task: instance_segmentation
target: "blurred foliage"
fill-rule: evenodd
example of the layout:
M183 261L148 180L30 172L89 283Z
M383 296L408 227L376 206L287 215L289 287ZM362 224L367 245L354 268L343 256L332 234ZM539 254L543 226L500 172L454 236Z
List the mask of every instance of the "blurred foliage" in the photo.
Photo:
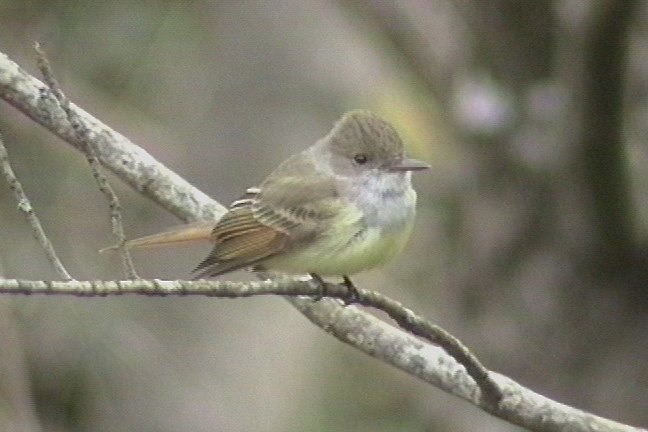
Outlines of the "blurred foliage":
M647 2L601 0L505 1L436 0L391 2L369 0L129 2L0 0L0 50L37 76L31 43L41 41L70 99L132 139L190 181L225 204L259 181L282 160L325 134L335 119L350 108L368 108L395 122L412 154L432 162L433 173L415 178L420 208L416 231L405 253L386 268L359 276L356 283L384 291L463 338L489 366L552 398L628 423L648 424L648 331L647 306L648 148L646 141L648 50ZM449 431L516 430L472 407L343 346L311 325L281 300L4 298L0 307L0 430L64 431L304 431ZM107 210L82 157L2 102L0 125L16 170L63 260L77 279L121 279L119 258L95 254L111 241ZM55 278L5 188L0 189L0 273L12 278ZM172 217L115 180L130 237L144 235L177 223ZM208 247L137 253L139 273L144 277L184 278Z

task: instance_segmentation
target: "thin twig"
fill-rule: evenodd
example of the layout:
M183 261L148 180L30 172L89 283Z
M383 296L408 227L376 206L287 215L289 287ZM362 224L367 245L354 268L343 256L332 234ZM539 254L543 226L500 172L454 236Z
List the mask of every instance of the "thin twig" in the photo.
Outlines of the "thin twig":
M116 245L120 252L123 268L127 277L131 279L139 279L129 249L125 247L126 239L123 226L121 205L117 196L103 173L94 147L94 143L89 129L75 111L70 108L70 102L61 90L45 53L37 41L33 46L37 54L38 65L48 87L66 114L67 118L83 148L84 153L98 187L109 203L109 210L112 232L117 240Z
M321 294L320 285L308 279L295 281L294 278L278 277L261 281L247 282L215 281L161 281L157 280L117 281L77 281L70 283L35 281L10 281L7 286L0 285L0 293L19 294L56 294L88 297L133 294L156 296L176 296L199 295L234 298L261 295L306 296L317 296ZM481 389L486 403L497 405L502 395L500 389L489 377L489 372L464 344L439 326L434 325L393 299L374 291L358 288L354 301L361 305L374 308L385 312L405 330L417 335L442 348L463 366ZM345 285L326 283L325 296L348 301L349 292Z
M45 233L40 223L39 219L35 213L29 199L24 191L11 166L8 154L1 135L0 136L0 168L14 195L18 203L18 208L24 215L32 230L33 236L39 243L45 252L47 258L60 278L69 281L73 279L65 268L54 249L49 239Z
M100 297L130 295L144 295L156 297L177 296L201 296L227 298L240 298L263 295L276 295L295 296L299 295L312 296L316 294L319 287L311 283L307 280L299 281L284 279L245 282L204 280L192 281L177 280L171 281L142 279L117 281L39 281L8 279L0 279L0 293L18 295L60 295L82 297ZM343 297L346 292L345 287L331 288L331 293L337 297Z
M411 310L405 307L400 303L376 291L358 289L357 303L381 310L389 315L403 329L441 347L459 363L464 366L467 372L475 381L482 391L483 402L496 408L502 397L502 391L491 378L490 372L468 348L458 339L442 328L417 315Z
M324 293L320 290L314 294L301 294L304 295L325 296L344 300L345 304L358 304L383 311L393 319L403 330L420 337L440 347L464 367L466 371L479 387L481 391L481 398L483 405L495 410L502 398L502 391L492 379L489 371L469 349L458 339L442 328L433 324L402 304L376 291L357 288L355 294L351 293L346 285L333 284L318 280L314 287L324 283ZM255 272L256 276L265 281L277 281L276 276L271 273L261 272Z

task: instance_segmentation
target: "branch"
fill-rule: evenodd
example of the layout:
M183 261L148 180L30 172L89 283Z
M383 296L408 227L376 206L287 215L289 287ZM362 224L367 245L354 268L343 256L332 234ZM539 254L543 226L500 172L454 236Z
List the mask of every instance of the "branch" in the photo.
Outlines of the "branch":
M308 298L295 297L290 299L293 305L314 323L339 339L410 374L464 399L509 422L537 431L636 431L640 430L569 407L543 397L501 375L491 372L487 375L502 392L502 399L496 406L483 399L478 385L454 359L443 351L354 307L345 307L337 301L326 299L316 302ZM102 164L140 191L184 220L216 219L224 209L156 161L148 154L71 103L71 109L81 116L100 142L97 146L98 157ZM42 94L43 84L23 71L5 56L0 53L0 96L74 146L80 147L57 102ZM5 280L2 284L24 292L31 283L46 291L58 286L77 287L85 282L54 283ZM168 282L158 281L151 286L164 294L175 292L185 295L192 284L204 284L224 287L236 282L218 282L212 281L182 282L177 291L163 289ZM229 285L244 290L254 287L283 286L282 280ZM115 284L123 290L129 284L142 288L148 281L123 281ZM292 287L306 282L287 278L286 285Z
M421 342L410 334L395 328L376 318L353 307L343 307L341 302L328 298L315 302L308 298L294 297L293 301L316 325L328 324L323 328L339 339L361 350L427 382L480 406L487 411L511 422L538 431L642 431L555 402L531 391L502 375L490 371L489 376L497 387L503 391L503 398L498 406L488 406L481 402L480 391L463 367L441 349ZM264 295L301 296L315 296L320 293L321 287L310 280L297 280L293 278L284 277L265 281L240 282L226 281L185 281L139 280L113 281L30 281L10 279L0 279L0 293L21 294L71 295L85 297L135 294L153 296L178 296L201 295L210 297L233 298ZM422 320L409 310L378 293L358 288L358 302L386 311L391 317L408 316L414 322ZM345 300L348 294L346 286L327 283L326 296Z
M348 305L349 290L346 286L319 281L315 284L314 279L298 280L293 277L277 277L265 281L244 283L227 281L187 281L181 280L171 281L151 280L147 281L139 279L135 282L125 281L76 281L70 282L10 280L0 280L0 293L29 295L33 294L68 295L87 297L132 294L138 294L152 296L177 296L200 295L233 298L261 295L304 296L317 297L321 296L321 283L325 284L325 297L341 299ZM359 304L381 310L386 313L404 329L415 335L420 336L441 347L463 366L480 388L485 397L484 403L496 407L502 396L501 391L489 376L489 372L469 350L466 346L453 336L441 328L432 324L397 302L377 292L357 288L352 300Z
M184 221L201 220L216 220L224 213L225 208L217 203L159 162L143 149L135 145L129 140L71 102L70 109L84 122L98 150L97 156L102 165L111 171L139 192L148 197ZM32 119L79 150L83 151L83 145L56 99L51 93L46 85L26 72L4 54L0 52L0 97Z
M74 131L76 139L82 144L82 149L100 191L105 197L109 204L109 210L112 231L117 240L117 248L120 253L124 270L128 278L133 279L138 278L129 249L125 247L126 237L123 228L121 206L118 198L101 169L89 130L78 115L70 107L70 102L63 93L54 75L46 55L38 42L34 45L36 51L39 68L50 90L65 112L68 122Z
M73 279L62 263L40 223L40 220L34 211L30 201L23 189L11 166L8 154L1 135L0 136L0 170L4 176L18 203L18 208L24 215L32 230L33 235L43 249L48 260L51 264L58 275L63 279L68 281Z

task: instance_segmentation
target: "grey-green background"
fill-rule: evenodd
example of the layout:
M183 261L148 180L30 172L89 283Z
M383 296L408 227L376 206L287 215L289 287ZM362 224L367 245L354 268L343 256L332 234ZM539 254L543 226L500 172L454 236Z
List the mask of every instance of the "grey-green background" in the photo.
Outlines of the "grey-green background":
M40 40L68 97L119 131L224 205L264 178L282 159L321 138L346 109L371 108L394 122L406 140L410 154L432 164L431 172L416 176L420 210L415 233L404 254L382 269L357 276L356 283L394 297L463 339L490 367L551 398L627 423L648 425L648 304L646 251L648 170L647 125L648 24L646 1L543 0L514 2L505 0L307 1L0 1L0 50L37 75L32 43ZM518 430L465 403L343 345L309 323L279 298L237 300L128 298L85 299L4 296L0 298L0 431L501 431ZM81 155L4 103L0 103L0 127L15 168L63 261L77 279L122 279L118 257L96 253L112 241L106 206ZM56 277L36 245L7 187L0 186L0 274L10 278L52 279ZM172 216L110 176L123 204L127 234L135 238L178 223ZM137 267L143 277L185 278L208 246L135 253ZM620 106L614 105L616 84L625 84ZM602 75L593 74L593 60L603 59ZM605 38L617 31L625 42L617 45ZM607 137L603 145L587 136ZM242 271L227 277L248 279Z

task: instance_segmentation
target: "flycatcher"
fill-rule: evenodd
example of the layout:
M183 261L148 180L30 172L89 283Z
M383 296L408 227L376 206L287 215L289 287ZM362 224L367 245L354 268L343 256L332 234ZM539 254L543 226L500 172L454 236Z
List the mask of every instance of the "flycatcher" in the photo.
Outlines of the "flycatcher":
M393 126L373 113L358 110L346 113L326 136L307 149L288 158L257 187L250 187L243 196L231 204L228 211L215 225L205 229L205 223L183 227L173 231L130 241L127 246L148 246L209 237L214 244L212 251L195 269L196 278L214 277L243 267L297 274L310 274L321 283L321 276L342 276L349 289L353 286L348 276L383 264L402 250L411 232L415 214L416 194L411 184L411 172L430 168L426 163L405 157L403 143Z

